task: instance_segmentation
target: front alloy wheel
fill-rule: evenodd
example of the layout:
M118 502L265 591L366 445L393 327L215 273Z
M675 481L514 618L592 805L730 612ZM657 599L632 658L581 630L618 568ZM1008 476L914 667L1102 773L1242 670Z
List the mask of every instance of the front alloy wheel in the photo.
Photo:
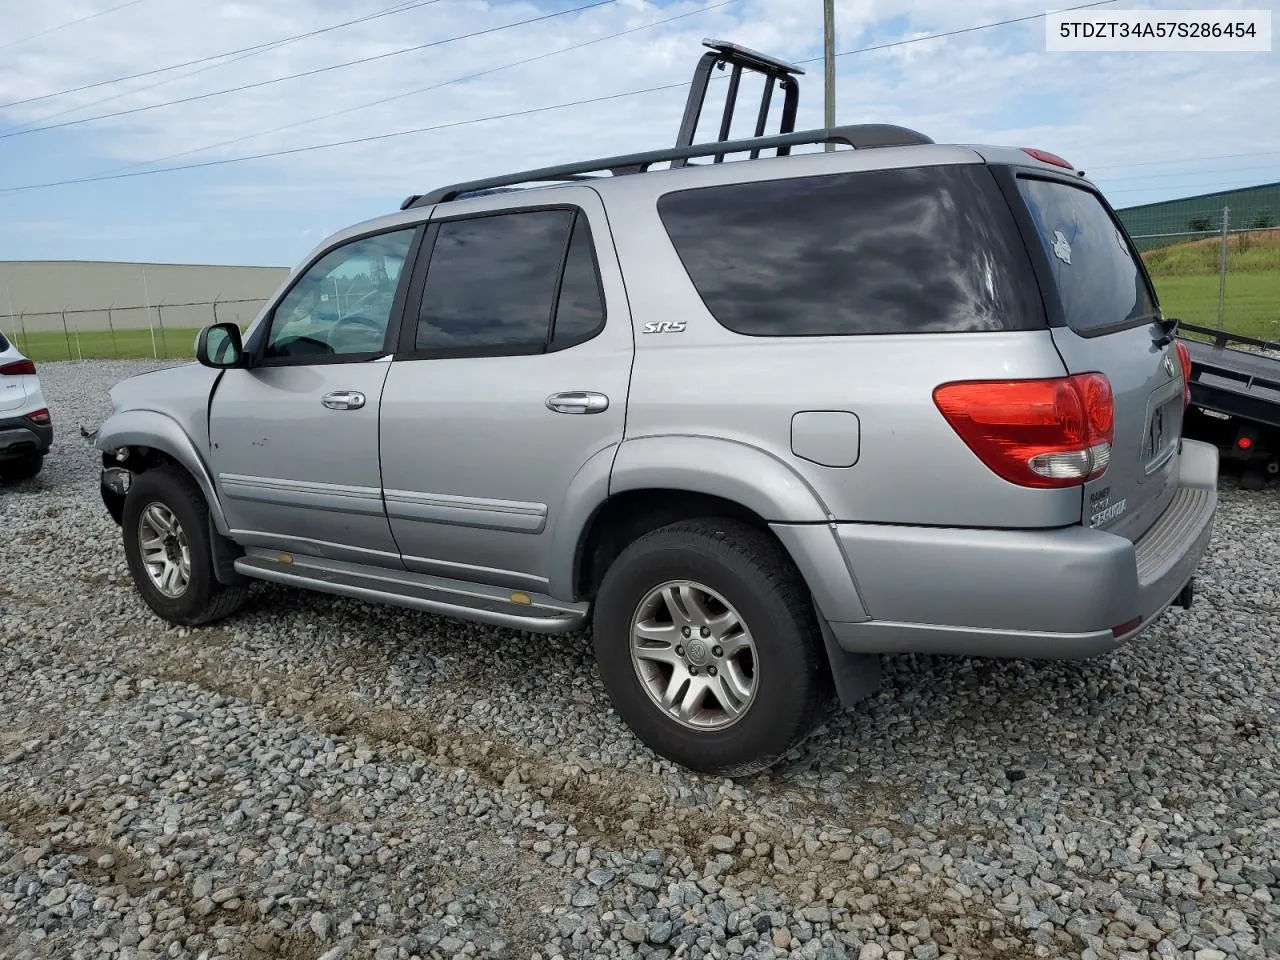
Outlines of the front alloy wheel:
M174 513L162 503L152 502L143 509L139 521L138 540L144 566L151 583L164 596L176 599L184 594L190 581L191 565L190 548L186 534Z
M210 523L207 503L192 477L176 465L154 467L136 476L124 497L121 515L121 529L129 571L145 603L168 623L191 626L207 624L226 617L241 607L249 594L246 587L223 584L215 576L210 540Z

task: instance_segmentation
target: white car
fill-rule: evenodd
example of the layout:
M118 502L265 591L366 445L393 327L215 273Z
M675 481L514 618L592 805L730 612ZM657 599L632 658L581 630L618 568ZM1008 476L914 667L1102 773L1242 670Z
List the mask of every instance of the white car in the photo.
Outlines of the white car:
M0 333L0 483L14 483L37 476L52 442L53 427L34 364Z

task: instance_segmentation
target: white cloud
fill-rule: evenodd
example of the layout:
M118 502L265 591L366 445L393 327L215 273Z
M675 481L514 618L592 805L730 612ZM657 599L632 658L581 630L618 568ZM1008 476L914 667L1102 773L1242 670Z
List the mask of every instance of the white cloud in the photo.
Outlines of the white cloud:
M215 160L453 122L688 80L705 36L726 38L798 60L821 53L821 0L750 0L476 79L374 105L379 100L706 6L718 0L628 1L313 76L0 142L0 169L40 172L42 152L57 143L76 143L75 169L86 176L178 154L172 164ZM1182 170L1212 188L1240 167L1262 168L1255 180L1280 179L1280 76L1273 55L1179 54L1081 55L1044 52L1043 24L1036 21L840 59L839 120L901 122L943 140L1041 145L1097 171L1119 204L1145 199L1141 174ZM377 205L446 181L672 143L686 92L678 89L608 102L242 164L235 185L207 182L199 172L165 176L190 177L192 205L244 207L296 221L281 234L317 230L334 195ZM255 44L378 11L391 0L246 0L221 5L191 0L146 0L131 7L8 49L0 67L0 103ZM145 90L167 74L0 110L4 125L32 124L75 107L55 122L195 96L544 15L588 2L444 0L300 41ZM1042 12L1035 0L911 0L836 0L841 50ZM6 33L23 37L111 4L109 0L73 4L16 4L7 8ZM818 125L821 117L821 63L813 63L803 80L801 125ZM1125 169L1111 167L1143 161L1277 150L1272 157ZM1183 190L1176 177L1145 183L1168 196ZM342 116L297 126L297 121L343 110ZM205 151L199 149L250 134L262 135ZM740 112L743 131L754 115L753 105ZM137 91L93 106L124 88ZM0 186L20 182L6 173Z

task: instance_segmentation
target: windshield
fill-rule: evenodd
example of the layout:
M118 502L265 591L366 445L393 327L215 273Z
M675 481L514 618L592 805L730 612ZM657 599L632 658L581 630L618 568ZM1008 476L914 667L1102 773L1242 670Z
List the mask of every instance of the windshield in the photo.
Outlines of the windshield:
M1068 326L1080 334L1121 326L1152 317L1156 311L1155 298L1121 230L1095 195L1087 190L1056 181L1026 177L1018 179L1019 189L1031 213L1052 268Z

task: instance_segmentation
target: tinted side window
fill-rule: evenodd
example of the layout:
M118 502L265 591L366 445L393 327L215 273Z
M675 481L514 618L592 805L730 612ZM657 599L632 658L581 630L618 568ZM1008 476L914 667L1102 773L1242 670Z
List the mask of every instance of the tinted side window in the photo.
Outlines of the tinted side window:
M1011 213L990 172L978 164L841 174L719 186L667 194L658 203L659 214L685 267L711 314L728 329L747 335L794 336L1009 330L1044 326L1043 308L1030 263Z
M1089 190L1055 181L1019 177L1018 187L1031 213L1055 278L1068 326L1079 333L1151 318L1156 309L1154 297L1121 231L1097 197Z
M603 326L605 316L603 296L599 281L591 234L585 215L577 214L563 274L550 349L562 349L582 343L596 335Z
M414 345L417 350L544 350L547 342L557 286L573 214L562 210L546 210L446 221L439 226L427 272Z
M0 333L0 351L5 351L9 349L10 344L2 333Z

